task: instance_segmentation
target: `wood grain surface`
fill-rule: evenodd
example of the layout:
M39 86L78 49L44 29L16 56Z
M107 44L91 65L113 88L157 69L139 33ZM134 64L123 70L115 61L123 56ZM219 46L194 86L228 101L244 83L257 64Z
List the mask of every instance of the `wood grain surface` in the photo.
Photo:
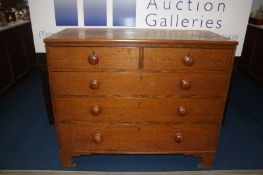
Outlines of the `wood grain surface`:
M218 130L218 125L212 124L192 124L194 123L188 124L185 123L181 124L146 124L142 123L138 124L122 124L100 123L87 123L89 124L68 125L58 124L58 131L61 136L62 145L62 149L72 149L77 152L86 152L105 153L108 151L112 153L128 152L130 151L134 153L139 152L156 152L160 153L164 152L176 152L176 153L184 151L214 151L216 144L216 138ZM181 141L177 141L176 138L180 134L182 138ZM100 136L100 140L95 138ZM71 137L69 142L68 137Z
M76 70L97 70L118 69L138 69L139 63L139 48L120 48L122 47L117 48L109 47L57 47L53 48L53 47L49 49L49 54L51 62L50 63L52 70L67 70L71 69ZM88 59L93 53L97 55L98 61L97 65L93 65L89 63Z
M49 74L57 132L60 148L61 163L66 167L75 167L73 156L96 154L183 154L202 158L202 162L198 167L203 168L210 167L213 162L228 92L232 69L236 43L211 32L200 31L156 30L136 29L66 29L44 40L46 44L48 58Z
M93 72L52 72L52 82L56 88L53 89L55 96L75 95L96 96L109 96L107 97L116 96L166 96L205 95L209 95L224 96L227 83L227 75L224 73L212 73L204 75L203 73L188 72L186 73L149 73L127 72L99 72L101 73ZM188 81L191 85L190 89L186 90L181 87L182 80ZM96 79L99 83L99 87L95 90L90 87L90 82Z
M173 70L183 69L190 70L196 69L201 70L222 70L229 69L231 62L228 57L231 57L232 51L231 49L227 50L213 49L205 49L185 48L144 48L144 69L155 69L160 70L164 69ZM187 65L184 61L185 57L191 57L194 61L191 65Z
M100 98L92 97L90 98L56 98L55 105L56 103L56 115L58 121L89 122L162 122L181 122L185 121L194 122L219 122L221 118L225 102L223 98L153 98ZM95 106L99 106L101 112L97 115L93 115L92 111ZM185 114L180 113L179 108L185 108Z

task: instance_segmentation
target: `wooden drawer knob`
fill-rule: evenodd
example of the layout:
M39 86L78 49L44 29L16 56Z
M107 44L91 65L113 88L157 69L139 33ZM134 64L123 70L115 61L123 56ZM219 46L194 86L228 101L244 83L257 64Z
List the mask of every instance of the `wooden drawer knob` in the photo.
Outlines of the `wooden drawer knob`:
M182 143L183 141L183 135L180 133L176 133L175 140L176 143Z
M91 65L95 65L99 63L99 58L93 50L92 54L88 57L88 60Z
M186 80L181 80L180 83L180 87L185 90L188 90L192 87L191 82L192 81Z
M186 55L183 59L183 63L187 66L192 66L193 65L195 61L193 57L187 56Z
M100 115L101 111L101 107L96 105L97 106L93 106L90 111L92 115L96 116Z
M91 81L90 81L89 85L92 90L96 90L99 89L100 85L100 84L99 80L93 80Z
M102 139L102 138L101 134L98 133L93 136L93 141L96 143L101 143Z
M187 114L187 109L185 107L181 106L177 108L177 111L179 115L184 116Z

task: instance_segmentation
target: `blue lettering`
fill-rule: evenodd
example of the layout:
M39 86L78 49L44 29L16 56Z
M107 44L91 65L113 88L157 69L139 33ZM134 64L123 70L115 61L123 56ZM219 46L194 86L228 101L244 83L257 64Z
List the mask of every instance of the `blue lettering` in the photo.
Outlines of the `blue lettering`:
M178 1L176 5L177 10L184 10L181 8L179 8L179 3L182 4L184 2L182 1Z
M149 4L148 4L147 8L148 10L150 6L155 6L155 9L158 9L157 5L155 1L156 0L150 0Z
M204 7L205 11L211 11L213 8L213 4L210 2L206 2L208 3L205 3Z
M195 22L199 21L197 20L199 19L193 19L192 27L195 27Z
M222 10L223 13L225 10L225 3L219 3L218 8L218 13L220 11L220 7L224 8Z
M169 1L169 4L167 8L166 3L166 1L164 0L163 7L166 11L166 9L171 9L171 1Z
M166 27L167 26L166 23L166 18L161 18L160 22L161 20L160 25L162 27Z
M207 28L213 28L213 20L207 20L206 25Z
M155 16L156 17L157 15L158 14L150 13L152 14L148 14L146 17L146 24L149 26L156 26L157 20L156 22L156 18L155 19L148 19L151 17ZM151 23L149 23L149 20L150 20Z
M192 2L192 0L188 0L187 4L188 2L188 10L191 11L192 10L191 6Z
M200 3L198 1L197 6L197 11L199 11L199 7Z
M203 14L200 21L200 28L202 28L203 24Z
M187 19L183 19L181 23L183 27L189 27L188 24L189 24L189 20Z
M218 20L217 23L217 27L215 28L220 29L222 26L222 20Z

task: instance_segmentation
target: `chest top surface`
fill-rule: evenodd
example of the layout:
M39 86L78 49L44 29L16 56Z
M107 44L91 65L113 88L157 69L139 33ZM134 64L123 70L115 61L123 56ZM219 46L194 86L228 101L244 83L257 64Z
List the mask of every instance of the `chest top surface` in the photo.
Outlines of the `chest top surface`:
M229 45L237 45L237 42L224 37L215 33L209 31L193 30L174 30L152 29L128 29L123 28L119 29L115 28L99 28L94 29L76 28L68 28L49 37L43 40L47 44L58 44L62 42L70 44L71 43L80 43L84 44L88 42L89 43L105 43L107 42L118 43L149 44L153 43L182 44L192 43L193 44L197 43L206 44Z

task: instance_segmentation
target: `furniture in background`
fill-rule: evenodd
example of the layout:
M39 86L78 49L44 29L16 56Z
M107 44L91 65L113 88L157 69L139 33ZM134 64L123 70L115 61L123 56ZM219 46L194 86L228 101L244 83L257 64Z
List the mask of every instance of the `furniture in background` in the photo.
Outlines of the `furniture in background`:
M37 57L36 65L37 69L39 72L41 76L44 99L46 111L47 113L48 121L50 124L54 124L54 120L52 104L50 88L48 76L48 72L47 63L46 53L36 53L36 59Z
M242 54L239 60L239 69L244 72L245 72L250 75L256 80L262 84L263 84L263 27L255 25L249 24L247 28L247 31L244 43Z
M200 168L211 167L214 158L225 107L237 43L229 40L211 32L205 31L150 30L142 29L66 29L44 40L47 50L49 77L51 88L51 93L60 150L61 163L66 167L74 167L73 156L96 154L183 154L201 157L203 161Z
M0 27L0 95L5 91L31 69L35 62L35 51L34 47L32 30L30 21L21 21L4 27Z

